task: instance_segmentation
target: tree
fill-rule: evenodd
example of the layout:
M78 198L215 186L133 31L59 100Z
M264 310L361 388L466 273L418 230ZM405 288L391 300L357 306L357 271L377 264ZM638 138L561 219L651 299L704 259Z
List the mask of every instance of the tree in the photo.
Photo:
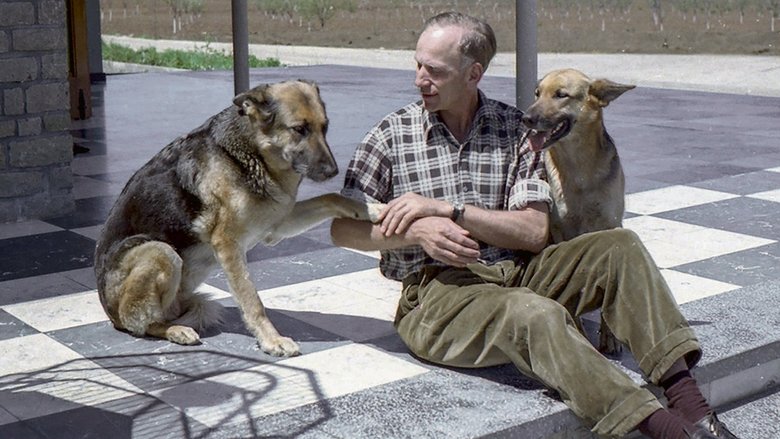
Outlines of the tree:
M203 0L166 0L166 3L170 6L173 16L173 32L174 34L182 29L183 16L186 14L190 14L190 22L194 21L194 15L200 16L203 9Z
M355 11L355 3L351 0L299 0L298 3L300 13L302 17L308 20L316 19L319 23L321 28L324 28L326 21L330 19L338 10L343 9L353 12Z
M775 32L775 23L777 18L780 18L780 0L764 0L767 9L768 9L770 17L770 28L771 32Z
M650 0L653 22L656 29L662 32L664 31L663 18L663 14L662 9L661 0Z
M296 9L296 6L293 0L255 0L255 3L258 9L274 16L284 16L291 22Z

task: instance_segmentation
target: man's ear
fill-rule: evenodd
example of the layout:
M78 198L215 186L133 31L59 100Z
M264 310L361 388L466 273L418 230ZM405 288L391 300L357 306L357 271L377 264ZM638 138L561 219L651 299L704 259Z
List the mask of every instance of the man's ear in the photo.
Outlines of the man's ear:
M269 85L262 85L254 88L248 91L235 96L233 100L234 104L239 107L238 111L240 116L247 116L252 120L260 123L263 127L268 126L273 123L275 112L275 104L268 92Z
M485 70L481 63L477 62L473 62L469 68L469 80L474 81L478 83L482 78L484 74Z
M606 79L596 79L591 82L588 93L595 98L601 107L606 107L611 102L627 91L635 88L635 85L629 85L616 83Z

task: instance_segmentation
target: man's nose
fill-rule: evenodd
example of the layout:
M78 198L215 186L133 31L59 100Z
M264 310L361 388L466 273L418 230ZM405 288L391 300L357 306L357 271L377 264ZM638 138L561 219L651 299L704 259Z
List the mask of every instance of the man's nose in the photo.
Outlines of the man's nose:
M415 81L415 86L419 88L426 84L426 81L428 81L428 77L427 73L424 68L418 68L416 72Z

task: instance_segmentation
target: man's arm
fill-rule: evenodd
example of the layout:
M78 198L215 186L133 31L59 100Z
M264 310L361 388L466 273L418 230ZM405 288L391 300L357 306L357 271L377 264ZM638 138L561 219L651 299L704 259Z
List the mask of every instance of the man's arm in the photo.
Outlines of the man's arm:
M520 210L503 211L487 210L466 204L464 212L458 223L467 230L478 240L497 247L515 250L523 250L538 253L548 244L549 220L548 205L543 202L532 202Z
M396 228L388 234L386 225L375 225L367 222L344 219L335 219L332 224L331 235L334 243L341 246L364 250L379 250L397 248L416 244L421 245L428 254L435 259L453 266L463 266L477 261L479 254L479 241L504 248L537 252L544 248L547 242L549 220L546 204L541 202L531 203L523 209L511 211L490 211L467 205L462 217L457 224L448 218L452 207L447 208L448 203L417 196L428 211L430 216L424 216L413 213L410 207L400 208L405 203L395 203L396 208L404 210L415 218L404 229ZM386 214L385 218L398 216ZM389 206L387 212L393 209Z
M549 222L548 207L545 202L532 202L522 209L509 211L486 210L466 204L462 217L457 220L457 224L470 232L476 239L494 246L509 249L530 251L535 253L541 251L547 243ZM401 234L418 218L433 216L450 218L454 207L446 201L427 198L413 193L407 193L389 202L379 217L381 224L380 230L388 237L394 234Z

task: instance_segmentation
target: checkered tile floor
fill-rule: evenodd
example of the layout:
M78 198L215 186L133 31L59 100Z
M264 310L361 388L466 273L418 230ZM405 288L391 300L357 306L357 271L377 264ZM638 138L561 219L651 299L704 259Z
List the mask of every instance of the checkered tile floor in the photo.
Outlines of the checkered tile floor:
M545 391L516 374L510 366L488 372L452 370L422 363L410 357L391 327L400 285L378 275L376 255L349 251L331 245L326 224L272 248L256 248L248 254L253 279L279 330L300 342L303 355L283 360L261 353L242 324L221 272L214 273L201 288L227 307L228 323L203 335L203 345L183 348L160 340L135 338L111 328L97 299L91 265L95 239L112 202L131 173L171 138L188 130L225 105L219 104L171 123L179 108L199 108L193 97L175 95L179 87L198 86L213 102L230 102L213 94L229 95L229 77L210 74L112 76L95 91L96 117L73 125L76 144L90 150L76 155L73 164L77 212L63 217L0 226L0 438L134 437L473 437L504 430L533 415L521 395ZM640 234L681 304L780 277L780 225L780 125L766 122L780 115L780 100L658 90L635 90L608 108L607 124L621 151L628 182L626 226ZM294 75L319 81L332 119L331 143L343 169L355 143L376 119L415 96L395 72L332 68L299 69ZM344 102L372 96L372 87L351 89L337 82L344 74L359 75L384 87L405 90L355 120ZM487 94L505 96L512 83L509 79L487 78ZM270 82L291 74L280 68L252 82ZM341 180L324 186L304 188L304 194L338 190ZM147 135L142 146L136 139L138 118L143 120ZM747 112L733 121L735 106ZM155 96L161 96L159 105L147 106ZM424 401L440 401L435 409ZM561 403L548 397L550 407Z

